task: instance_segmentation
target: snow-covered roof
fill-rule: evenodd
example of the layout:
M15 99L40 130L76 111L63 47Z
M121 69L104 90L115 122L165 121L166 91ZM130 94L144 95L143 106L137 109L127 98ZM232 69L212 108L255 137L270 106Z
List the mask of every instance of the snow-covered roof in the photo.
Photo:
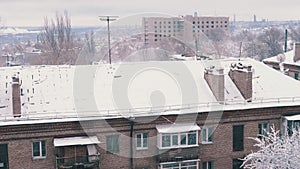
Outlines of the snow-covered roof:
M193 131L200 130L200 128L197 124L193 123L181 123L179 124L173 124L161 125L157 125L156 128L159 134L160 133L179 133Z
M296 61L296 63L294 60L295 52L296 51L293 50L289 51L283 54L279 54L279 55L264 59L263 61L266 62L276 63L280 63L280 60L282 60L282 63L285 64L295 65L300 66L300 61Z
M250 59L240 59L245 65L252 65L253 73L253 78L252 82L253 88L252 102L247 102L243 97L238 89L227 74L232 63L237 61L237 59L221 59L223 60L191 61L164 61L125 63L105 64L82 66L40 66L6 67L0 68L0 115L1 125L9 125L68 121L95 119L100 119L126 117L151 116L166 114L177 114L212 111L219 110L235 110L265 107L288 106L300 105L300 96L299 83L277 71L272 69L260 62ZM224 68L225 80L225 98L224 102L217 102L217 101L204 78L204 70L211 65ZM19 118L14 118L12 114L12 76L18 76L21 84L21 107L22 116ZM276 85L274 85L274 79L276 79Z

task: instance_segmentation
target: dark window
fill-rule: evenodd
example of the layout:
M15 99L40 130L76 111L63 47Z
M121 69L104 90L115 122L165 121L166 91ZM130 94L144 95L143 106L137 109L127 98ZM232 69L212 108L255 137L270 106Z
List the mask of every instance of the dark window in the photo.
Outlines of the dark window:
M259 132L258 135L259 133L259 138L261 138L263 136L268 136L269 130L269 123L260 123L262 124L258 124L258 128Z
M33 157L37 158L40 157L45 157L46 155L46 142L44 141L36 141L38 142L33 142L32 147L33 149L32 154L33 152Z
M241 166L243 162L242 160L238 159L233 159L232 162L232 169L238 169L243 168Z
M196 136L196 132L191 132L189 133L188 134L188 145L195 145L196 143L196 138L197 140Z
M206 162L202 162L202 169L214 169L214 162L212 161L204 161Z
M119 153L120 151L119 139L119 135L108 135L110 136L106 136L106 149L107 153Z
M243 151L244 149L244 125L236 125L238 126L233 126L233 151Z
M296 72L294 76L295 79L298 80L299 80L299 73Z

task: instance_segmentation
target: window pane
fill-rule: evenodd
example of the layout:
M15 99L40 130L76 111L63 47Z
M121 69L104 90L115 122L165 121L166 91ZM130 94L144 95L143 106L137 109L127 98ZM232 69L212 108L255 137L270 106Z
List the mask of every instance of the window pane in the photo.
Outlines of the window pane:
M176 134L177 135L172 135L172 145L178 145L178 135Z
M33 156L40 156L40 142L33 142Z
M113 152L116 153L118 153L120 151L119 144L119 136L118 135L114 135L114 142L113 146L114 146Z
M46 156L46 142L44 141L40 142L42 143L42 156Z
M214 165L213 161L209 161L208 164L208 169L214 169Z
M196 133L194 132L190 133L188 135L188 145L195 145L196 143Z
M202 169L207 169L207 162L202 162Z
M258 125L259 135L262 135L262 124L260 124Z
M213 140L213 128L208 128L208 141L212 142Z
M206 137L206 133L207 131L205 127L202 131L202 141L207 141Z
M181 134L180 137L180 144L182 145L186 145L186 134Z
M170 142L170 135L163 135L162 138L162 147L169 147L171 145Z
M141 145L141 134L137 134L137 147L139 147L140 149Z
M106 139L106 144L107 152L110 153L118 153L119 151L119 135L109 135L111 136L107 136Z
M143 147L148 147L148 133L143 133Z

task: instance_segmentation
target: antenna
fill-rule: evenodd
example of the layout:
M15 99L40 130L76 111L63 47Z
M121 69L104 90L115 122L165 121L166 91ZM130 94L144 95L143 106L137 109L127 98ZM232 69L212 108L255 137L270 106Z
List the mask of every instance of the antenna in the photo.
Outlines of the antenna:
M99 20L102 21L107 21L107 25L108 39L108 48L109 60L110 65L111 63L111 55L110 40L110 24L108 24L112 21L114 21L119 17L117 16L99 16Z

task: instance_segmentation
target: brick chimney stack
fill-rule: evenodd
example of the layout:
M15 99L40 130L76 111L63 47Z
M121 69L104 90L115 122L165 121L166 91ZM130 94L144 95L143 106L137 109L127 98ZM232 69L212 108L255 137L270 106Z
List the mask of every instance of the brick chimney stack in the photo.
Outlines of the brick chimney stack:
M220 68L221 69L217 69L213 67L209 67L211 68L206 68L204 74L204 78L209 86L217 101L222 102L224 101L224 69Z
M13 116L16 117L21 117L21 106L20 91L20 87L19 78L17 76L13 76L12 79L12 104Z
M244 65L240 62L236 63L231 64L231 67L229 72L229 76L234 83L237 87L241 93L245 100L249 101L250 102L252 98L252 66L248 65L249 66Z
M295 61L293 62L296 62L300 60L300 42L296 42L294 46L294 51L295 51L293 60Z

